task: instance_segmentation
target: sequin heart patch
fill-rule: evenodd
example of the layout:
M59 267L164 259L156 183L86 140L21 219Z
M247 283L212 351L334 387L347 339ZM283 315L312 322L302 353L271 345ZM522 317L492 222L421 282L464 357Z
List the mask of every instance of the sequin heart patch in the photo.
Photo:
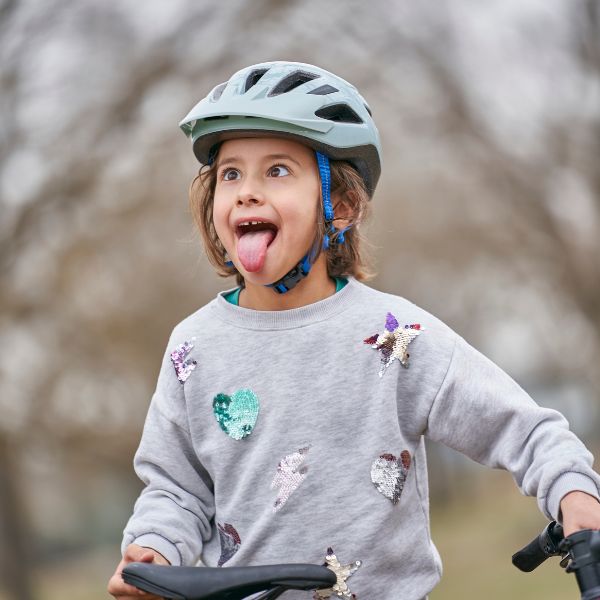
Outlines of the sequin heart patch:
M240 440L250 435L256 423L259 411L259 400L252 390L248 389L239 389L231 396L222 393L218 394L213 400L213 411L216 419L222 430L235 440Z
M225 523L224 525L217 523L221 547L221 554L217 566L220 567L233 557L237 552L241 544L241 539L236 529L230 523Z
M411 461L410 453L406 450L403 450L399 458L389 453L384 453L372 463L371 470L371 479L377 490L387 498L391 500L393 504L397 504L401 496L408 473Z

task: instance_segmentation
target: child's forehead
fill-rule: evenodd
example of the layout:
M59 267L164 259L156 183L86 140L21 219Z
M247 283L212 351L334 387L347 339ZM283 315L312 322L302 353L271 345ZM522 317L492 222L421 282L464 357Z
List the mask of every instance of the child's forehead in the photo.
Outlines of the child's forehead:
M287 155L299 161L313 160L314 152L310 147L294 140L274 137L250 137L246 138L237 138L223 141L219 149L219 158L221 161L228 158L237 157L241 159L255 159L277 155Z

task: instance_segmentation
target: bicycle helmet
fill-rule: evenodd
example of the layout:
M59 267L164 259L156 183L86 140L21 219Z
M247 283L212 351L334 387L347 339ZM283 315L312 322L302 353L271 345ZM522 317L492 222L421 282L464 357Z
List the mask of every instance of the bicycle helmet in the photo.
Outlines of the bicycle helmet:
M378 132L367 104L356 88L343 79L321 68L306 63L275 61L249 66L237 72L227 81L218 85L190 111L180 123L181 130L192 140L194 154L201 164L211 164L222 141L235 138L271 136L295 139L315 150L321 180L325 222L328 232L334 232L330 192L329 159L346 161L354 167L362 178L369 196L373 195L381 170L381 145ZM270 285L278 292L284 293L293 287L307 275L318 253L312 247L296 266L282 278ZM328 248L329 233L325 236L323 248ZM344 241L343 232L337 237L340 244Z
M352 164L362 177L370 196L372 196L381 172L381 145L379 135L367 104L355 87L341 78L323 69L305 63L276 61L252 65L237 72L226 82L219 84L202 100L198 103L180 123L180 127L192 141L194 154L203 165L209 163L211 149L221 141L232 138L271 135L295 138L335 160L345 160Z

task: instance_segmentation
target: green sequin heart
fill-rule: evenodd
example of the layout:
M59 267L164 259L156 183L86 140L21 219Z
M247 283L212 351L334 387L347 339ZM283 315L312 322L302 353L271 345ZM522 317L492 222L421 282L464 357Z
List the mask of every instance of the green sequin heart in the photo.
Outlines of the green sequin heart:
M213 399L213 410L218 423L225 433L234 439L240 440L250 435L255 425L258 416L259 408L259 401L257 396L249 389L237 390L232 396L220 393Z

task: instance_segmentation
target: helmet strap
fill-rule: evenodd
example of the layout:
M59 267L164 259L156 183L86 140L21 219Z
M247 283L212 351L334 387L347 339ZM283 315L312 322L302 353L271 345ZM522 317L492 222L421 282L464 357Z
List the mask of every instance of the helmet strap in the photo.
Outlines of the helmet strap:
M332 242L332 236L336 233L335 244L343 244L345 241L345 233L350 226L338 231L333 225L334 215L334 211L331 199L331 180L330 159L324 154L316 151L317 164L320 175L325 229L325 233L323 238L322 249L327 250L330 246ZM305 256L290 271L281 278L268 286L273 288L277 293L283 294L293 288L308 275L315 260L318 254L315 243Z
M331 177L330 162L328 156L320 152L316 151L317 164L320 176L322 193L325 233L323 239L323 249L327 250L331 243L331 238L336 231L333 225L334 213L331 198Z
M302 258L300 262L281 278L275 282L267 285L267 287L271 287L277 293L282 294L287 292L294 287L307 276L311 269L314 260L313 253L309 252Z

